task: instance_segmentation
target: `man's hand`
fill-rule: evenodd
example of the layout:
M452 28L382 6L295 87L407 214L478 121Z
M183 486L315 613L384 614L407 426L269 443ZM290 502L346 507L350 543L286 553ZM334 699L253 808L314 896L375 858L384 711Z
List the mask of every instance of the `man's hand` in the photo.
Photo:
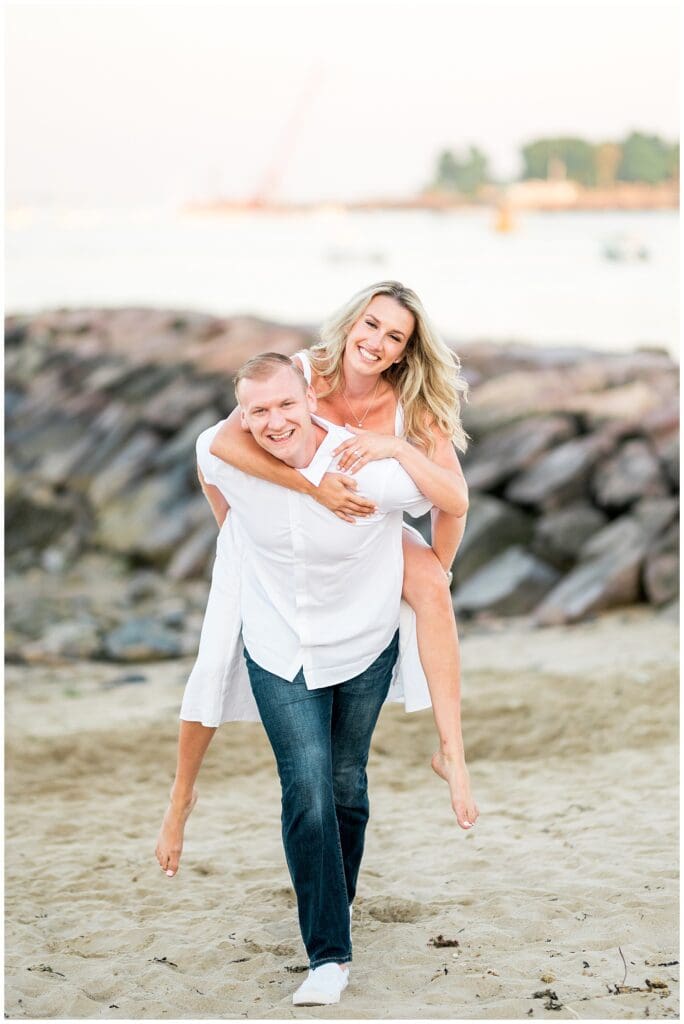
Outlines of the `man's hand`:
M346 522L354 523L356 517L365 517L377 512L377 507L373 502L355 493L359 483L349 477L338 473L326 473L312 495L321 504Z
M362 430L347 424L344 427L355 435L336 448L332 454L339 457L338 464L341 471L356 473L370 461L392 458L396 456L403 440L395 435L388 435Z

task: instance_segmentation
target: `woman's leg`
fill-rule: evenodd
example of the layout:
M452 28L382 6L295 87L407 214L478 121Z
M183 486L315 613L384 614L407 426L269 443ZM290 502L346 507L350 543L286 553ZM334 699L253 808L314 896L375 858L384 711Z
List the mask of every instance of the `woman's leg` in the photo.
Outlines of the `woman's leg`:
M465 761L461 728L460 689L460 647L449 587L446 575L432 548L410 531L403 530L404 571L403 597L415 612L419 653L429 688L440 746L432 759L432 767L449 785L453 809L462 828L470 828L475 822L479 811L471 795L469 776Z
M202 723L180 720L176 773L170 796L170 802L163 819L155 852L161 868L169 876L173 876L177 872L182 849L185 824L197 800L195 784L204 756L216 729L203 726Z
M350 925L345 877L333 793L331 757L331 722L334 687L308 690L301 669L293 682L283 679L263 669L246 654L251 685L262 720L275 755L282 788L282 832L286 858L297 899L300 928L312 969L327 963L343 964L351 960Z
M387 695L398 653L398 632L390 644L367 670L356 677L334 687L332 718L332 769L334 800L343 859L348 902L350 907L354 899L369 815L366 768L372 735L383 703Z

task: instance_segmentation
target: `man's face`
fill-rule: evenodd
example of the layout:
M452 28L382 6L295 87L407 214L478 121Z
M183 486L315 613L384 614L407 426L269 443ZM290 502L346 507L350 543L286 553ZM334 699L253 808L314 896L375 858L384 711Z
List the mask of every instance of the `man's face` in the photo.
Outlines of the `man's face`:
M311 414L316 408L315 394L310 387L305 389L300 375L294 370L283 367L265 380L245 379L239 383L239 401L243 428L250 431L259 445L271 454L292 467L299 468L308 465L315 451L316 439Z

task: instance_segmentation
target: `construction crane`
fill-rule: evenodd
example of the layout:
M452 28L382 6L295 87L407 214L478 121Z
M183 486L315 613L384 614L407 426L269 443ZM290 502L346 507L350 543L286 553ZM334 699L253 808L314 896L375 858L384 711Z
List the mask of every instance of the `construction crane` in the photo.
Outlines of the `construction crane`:
M270 162L256 189L247 204L251 209L263 208L271 204L284 173L288 161L294 148L298 132L314 96L319 92L324 76L322 65L312 68L304 85L286 122L276 145Z

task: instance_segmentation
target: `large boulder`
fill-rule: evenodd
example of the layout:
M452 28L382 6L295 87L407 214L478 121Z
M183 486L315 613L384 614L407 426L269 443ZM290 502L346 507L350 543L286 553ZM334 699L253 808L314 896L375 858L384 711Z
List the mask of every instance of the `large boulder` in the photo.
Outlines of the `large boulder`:
M640 570L644 556L644 548L623 550L617 555L613 552L580 564L561 580L547 595L535 610L535 619L539 625L557 625L579 621L600 611L637 602L640 597Z
M534 533L530 547L531 551L544 561L563 571L568 570L577 560L583 545L599 530L606 524L607 518L604 513L584 501L578 501L565 508L545 513L535 522Z
M163 389L146 402L140 413L142 422L155 428L167 431L177 431L182 429L193 417L216 404L217 394L220 386L217 382L193 381L184 375L172 381ZM236 404L229 388L225 388L226 394L223 404L232 408Z
M469 487L478 490L493 490L532 464L539 455L558 444L571 438L576 432L575 423L568 418L560 416L538 416L496 431L471 448L471 453L464 459L463 468Z
M513 546L500 554L468 579L463 585L456 588L453 600L455 613L470 615L484 611L505 615L525 614L533 609L559 578L558 572L530 554L521 546Z
M531 468L516 478L506 489L505 496L509 501L522 505L549 510L561 507L569 502L583 499L587 494L592 471L597 461L607 452L610 442L604 435L590 435L565 442L537 460Z
M5 506L5 553L9 560L21 555L25 567L38 560L38 553L59 542L66 533L77 533L87 530L87 514L70 495L55 495L45 488L31 485L27 480L8 497Z
M54 623L47 629L39 639L25 644L21 647L21 657L25 662L52 664L70 660L91 660L97 658L101 652L102 646L97 623L92 619L80 619L76 620Z
M467 524L453 567L455 584L460 584L503 550L517 544L526 545L532 536L533 526L532 520L524 513L512 506L494 497L473 493L470 497Z
M616 452L596 467L591 484L592 492L596 502L600 507L613 512L626 509L642 497L660 497L669 495L669 486L656 456L647 442L641 439L633 439L622 444Z
M186 537L189 529L194 524L200 510L206 515L205 503L201 494L189 495L185 466L171 472L143 480L106 503L101 510L95 536L96 542L102 547L111 551L142 557L149 561L164 564Z
M580 549L580 561L586 562L606 556L620 557L621 553L640 550L645 554L648 545L649 533L647 525L632 515L625 515L610 522L587 539Z
M88 489L88 497L96 509L103 509L113 497L128 488L152 466L160 442L156 434L148 430L139 430L123 445L107 465L95 475Z
M651 603L659 606L667 604L677 598L679 593L679 528L678 523L673 523L668 530L657 539L648 551L643 569L643 585L647 598Z
M633 426L640 424L645 416L661 406L662 399L658 390L643 380L635 380L621 386L595 392L576 395L563 404L564 410L581 416L585 429L589 431L596 430L606 423L620 421Z
M132 619L113 630L105 636L103 646L103 656L109 661L134 662L156 661L180 657L184 652L183 646L179 633L151 618Z
M213 565L215 554L217 538L217 527L212 518L197 528L178 548L169 563L166 572L169 577L174 580L183 580L194 577L207 575L208 569Z

